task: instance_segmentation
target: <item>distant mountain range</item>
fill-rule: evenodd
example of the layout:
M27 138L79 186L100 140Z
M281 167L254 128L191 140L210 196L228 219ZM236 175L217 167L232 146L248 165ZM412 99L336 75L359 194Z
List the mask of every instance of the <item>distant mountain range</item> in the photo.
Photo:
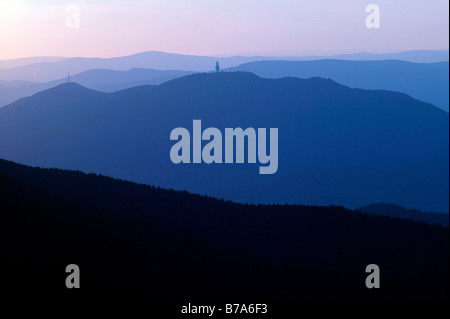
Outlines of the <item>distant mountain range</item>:
M14 59L0 60L0 70L3 69L7 69L24 66L36 63L49 62L55 62L67 59L67 57L58 57L40 56L40 57L18 58Z
M8 69L0 69L0 80L6 81L21 80L40 82L47 82L66 77L68 72L72 74L76 74L94 69L106 69L120 71L124 71L136 68L163 70L200 71L212 71L219 58L203 56L185 55L153 51L135 54L128 56L112 58L84 58L78 57L65 59L54 62L40 62ZM226 57L220 59L220 63L223 68L232 67L246 62L270 59L262 57Z
M406 219L413 220L425 223L432 225L440 225L449 228L449 215L447 214L424 212L418 210L412 209L407 209L398 205L383 203L379 204L374 204L361 207L358 210L365 213L382 216L388 216L396 218Z
M415 98L435 105L448 112L449 108L449 62L433 63L415 63L391 60L381 61L356 61L334 60L318 60L316 61L264 61L247 63L230 69L228 71L247 71L266 78L280 78L290 76L303 78L318 77L329 78L341 84L354 88L390 90L408 94Z
M0 110L0 157L26 164L94 172L139 182L211 195L243 202L275 203L334 204L356 208L370 203L390 202L427 211L448 212L449 198L449 114L439 109L397 92L350 89L331 80L316 78L309 79L285 78L277 80L260 78L250 73L236 72L225 72L216 74L196 74L176 79L157 86L141 86L113 93L103 93L87 89L74 83L64 84L8 105ZM192 130L193 119L201 119L204 127L279 128L279 168L276 174L268 176L259 175L254 164L198 164L174 165L168 156L173 143L169 139L170 131L179 126Z
M124 71L134 68L142 68L164 70L175 70L204 72L214 70L215 62L219 61L222 68L234 67L244 63L268 60L311 60L324 59L365 60L378 60L395 59L416 62L436 62L449 61L448 51L411 51L387 54L375 54L365 53L329 56L328 57L318 56L297 57L293 56L244 56L218 57L187 55L169 53L154 51L149 51L127 56L111 58L87 58L77 57L64 59L44 57L0 61L0 81L13 81L18 80L40 82L48 82L65 77L67 73L76 74L93 69L106 69Z
M243 205L181 192L171 191L81 172L33 168L0 160L0 204L1 234L9 239L2 245L2 266L8 275L2 281L2 287L8 291L7 297L22 292L25 285L36 302L72 300L74 293L64 286L66 265L74 263L80 266L83 297L106 300L124 293L152 300L186 300L190 298L256 299L261 300L284 298L427 298L448 296L449 229L405 220L364 214L335 206L327 207L272 205ZM376 263L381 269L382 289L368 289L364 286L366 265Z
M86 87L104 92L111 92L129 88L141 85L156 85L172 79L194 73L193 72L172 70L133 69L126 71L118 71L99 69L95 69L71 76L70 81L75 82ZM4 106L17 100L20 98L32 95L40 91L48 89L67 82L68 78L67 76L58 80L42 83L22 81L0 81L0 107Z

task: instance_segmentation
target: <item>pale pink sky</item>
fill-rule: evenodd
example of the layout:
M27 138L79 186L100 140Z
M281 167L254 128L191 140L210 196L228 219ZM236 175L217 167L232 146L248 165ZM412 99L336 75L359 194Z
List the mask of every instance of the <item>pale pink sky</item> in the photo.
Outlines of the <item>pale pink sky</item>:
M320 54L368 51L375 52L391 52L422 49L449 49L449 0L370 0L366 1L356 0L215 0L110 0L77 1L55 0L0 0L0 59L7 59L34 56L96 56L103 57L120 56L145 51L155 50L178 53L203 55L249 53ZM366 14L365 9L369 3L378 4L381 10L381 29L367 29L365 25ZM78 4L80 11L80 28L67 28L66 21L68 14L65 7L70 4Z

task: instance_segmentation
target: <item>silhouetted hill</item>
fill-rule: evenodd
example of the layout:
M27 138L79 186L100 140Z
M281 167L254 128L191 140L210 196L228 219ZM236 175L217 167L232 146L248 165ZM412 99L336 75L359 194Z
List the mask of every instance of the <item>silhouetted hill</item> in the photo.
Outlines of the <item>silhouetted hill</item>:
M354 88L390 90L404 93L422 101L433 104L448 112L449 108L449 62L433 63L415 63L391 60L379 61L355 61L333 60L318 60L316 61L264 61L247 63L230 69L230 71L247 71L268 78L280 78L288 76L293 76L302 78L319 77L329 78L340 83Z
M366 213L384 216L388 216L393 217L418 221L426 223L432 225L441 225L448 228L449 226L449 215L447 214L424 212L418 210L412 209L407 209L398 205L393 204L379 203L361 207L357 210L359 210Z
M85 87L105 92L112 92L125 89L136 86L143 85L157 85L172 79L194 73L185 71L169 70L133 69L126 71L117 71L102 69L96 69L77 74L70 77L71 82L75 82ZM67 76L58 80L41 83L21 81L0 82L0 107L11 103L23 97L32 95L40 91L48 89L68 82Z
M387 91L373 91L350 89L331 80L316 78L306 80L297 78L263 79L246 72L225 72L216 74L197 74L170 81L155 87L141 86L109 94L92 91L73 84L65 84L6 106L0 110L0 157L26 164L71 169L100 173L133 181L189 191L244 202L271 203L298 203L320 205L342 205L352 208L378 202L394 202L406 207L439 212L448 212L448 138L449 122L448 113L403 94ZM279 128L279 169L275 175L259 175L257 164L189 164L175 165L170 160L169 153L174 142L169 140L170 132L177 127L184 127L192 131L193 119L201 119L203 128L216 127L223 131L227 127Z
M2 262L7 275L1 285L11 295L27 286L27 293L40 292L32 297L36 300L55 300L68 297L71 292L64 287L65 267L74 262L81 268L81 294L103 299L111 297L155 297L163 299L222 298L246 299L333 297L371 298L388 297L448 297L449 237L448 229L409 221L353 212L341 207L326 207L271 205L244 205L186 193L162 189L74 171L32 168L0 160L1 224L3 239ZM381 289L365 289L365 266L375 262L381 269Z

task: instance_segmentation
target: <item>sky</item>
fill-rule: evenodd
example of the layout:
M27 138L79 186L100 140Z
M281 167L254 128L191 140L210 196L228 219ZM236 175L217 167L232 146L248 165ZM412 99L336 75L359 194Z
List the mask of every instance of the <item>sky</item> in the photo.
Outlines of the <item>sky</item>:
M106 57L121 56L146 51L161 51L186 54L207 55L261 54L272 55L288 55L331 54L365 52L396 52L408 50L449 50L449 0L271 0L95 0L91 1L61 0L0 0L0 60L36 56L63 56ZM366 28L366 6L372 3L380 7L380 28Z

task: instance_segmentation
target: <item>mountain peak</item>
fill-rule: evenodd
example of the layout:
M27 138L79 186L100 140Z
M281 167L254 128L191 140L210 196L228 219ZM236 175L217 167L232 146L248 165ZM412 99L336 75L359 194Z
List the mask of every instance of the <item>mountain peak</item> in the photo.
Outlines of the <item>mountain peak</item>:
M87 88L75 82L65 82L67 83L60 84L51 88L37 93L33 96L39 97L40 96L65 96L66 98L70 98L76 95L81 95L79 94L88 95L92 95L96 94L100 95L104 93Z
M22 105L28 104L28 101L33 100L35 104L43 103L45 101L52 101L55 103L59 103L59 101L78 101L81 99L88 100L97 96L101 96L107 94L105 93L89 89L77 83L73 82L67 82L42 91L41 91L33 95L26 97L20 99L2 108L2 110L7 110Z

